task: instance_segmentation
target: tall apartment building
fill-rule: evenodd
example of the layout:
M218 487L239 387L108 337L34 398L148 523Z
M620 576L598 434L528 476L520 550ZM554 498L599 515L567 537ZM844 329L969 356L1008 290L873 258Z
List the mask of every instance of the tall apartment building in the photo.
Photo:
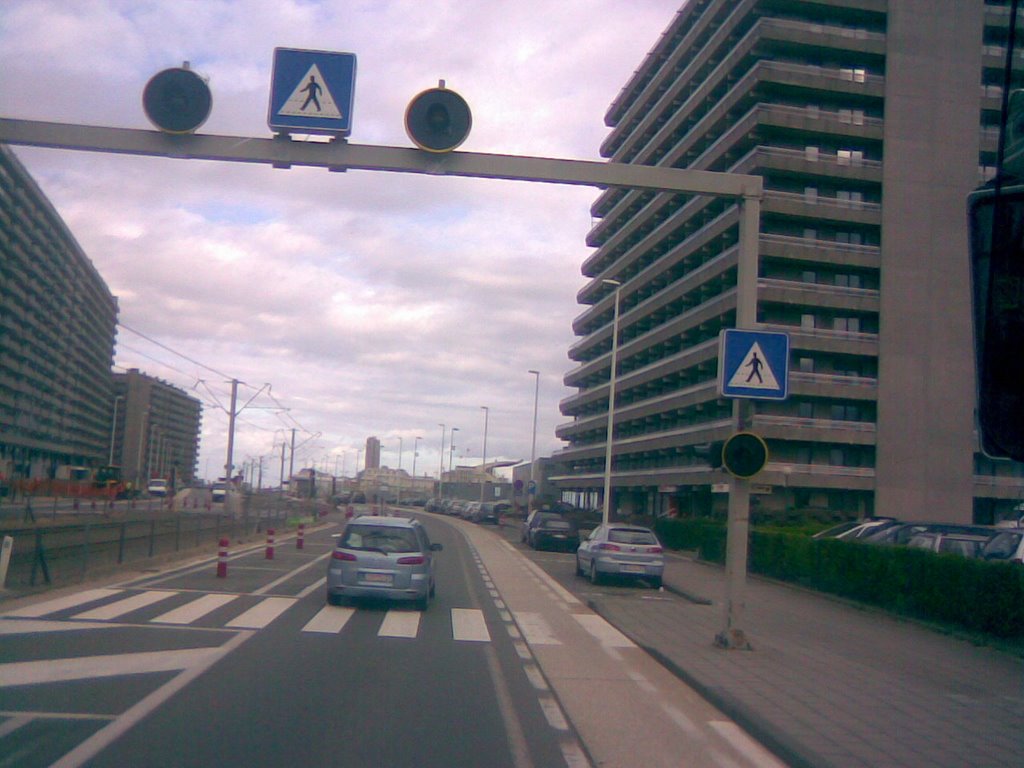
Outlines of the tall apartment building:
M761 508L816 508L852 515L887 514L909 519L989 522L1009 515L1024 493L1021 464L987 459L978 452L973 420L975 396L965 198L994 171L1009 20L1009 3L978 0L688 0L607 111L608 135L601 154L616 162L761 175L763 184L755 313L758 327L791 335L790 398L781 402L756 402L752 428L769 443L769 464L754 480ZM608 189L591 206L596 219L587 243L597 248L581 269L590 280L577 297L585 309L574 321L575 342L565 383L577 392L561 402L562 414L573 419L556 430L567 446L554 456L562 467L550 478L559 489L597 499L603 481L614 291L603 279L620 280L621 309L612 474L613 508L653 512L722 509L726 498L712 493L724 475L710 469L701 449L732 434L731 403L717 396L718 332L736 325L738 206L720 198Z
M125 374L113 374L115 393L112 451L113 463L121 468L121 479L142 488L150 478L160 477L173 481L178 488L191 483L196 477L202 409L201 402L184 391L164 381L141 373L136 369L130 369Z
M376 469L380 468L380 440L376 437L368 437L366 441L365 454L364 469Z
M0 144L0 477L11 479L59 478L70 467L97 468L107 463L113 402L111 370L118 309L116 299L49 201L11 150Z

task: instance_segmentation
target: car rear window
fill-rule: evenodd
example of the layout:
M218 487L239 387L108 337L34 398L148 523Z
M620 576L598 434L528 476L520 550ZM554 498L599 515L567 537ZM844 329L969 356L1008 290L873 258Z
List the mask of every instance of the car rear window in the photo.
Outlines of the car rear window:
M376 551L382 551L386 553L396 553L417 552L422 551L413 528L400 528L387 526L355 525L346 526L345 532L339 542L339 547L350 549Z
M611 529L608 536L609 542L634 545L656 545L658 542L654 534L648 531L642 531L630 529Z

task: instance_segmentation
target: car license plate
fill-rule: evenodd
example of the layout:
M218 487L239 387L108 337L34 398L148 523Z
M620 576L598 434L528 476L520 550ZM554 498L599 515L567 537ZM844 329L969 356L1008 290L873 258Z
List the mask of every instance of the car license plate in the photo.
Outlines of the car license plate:
M383 584L391 585L393 581L393 575L384 573L363 573L363 580L368 583Z
M640 574L645 573L645 567L641 565L633 565L625 564L620 566L621 572L625 573Z

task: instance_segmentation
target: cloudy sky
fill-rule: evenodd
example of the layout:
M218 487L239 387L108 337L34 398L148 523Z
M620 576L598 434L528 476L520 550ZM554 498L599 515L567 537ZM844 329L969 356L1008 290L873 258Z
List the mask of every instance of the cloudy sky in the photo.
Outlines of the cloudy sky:
M416 474L438 472L442 427L455 427L455 464L480 463L487 414L487 458L530 459L535 380L528 369L541 371L536 453L547 456L562 445L555 435L568 361L586 244L596 190L563 186L352 171L345 173L15 147L15 151L44 190L120 302L120 323L115 358L117 369L136 368L180 386L205 402L199 475L220 474L226 453L228 378L240 379L240 405L254 397L237 422L235 464L264 455L264 479L276 483L281 441L296 428L296 469L311 463L352 474L367 435L382 439L382 464L397 466L412 471L414 438L420 436ZM407 0L3 0L0 4L0 116L150 129L140 104L143 87L153 74L186 61L210 83L214 107L202 133L265 137L274 47L353 52L358 62L351 143L409 147L402 116L412 96L444 79L473 109L473 129L462 151L596 160L605 135L604 112L675 14L681 0Z

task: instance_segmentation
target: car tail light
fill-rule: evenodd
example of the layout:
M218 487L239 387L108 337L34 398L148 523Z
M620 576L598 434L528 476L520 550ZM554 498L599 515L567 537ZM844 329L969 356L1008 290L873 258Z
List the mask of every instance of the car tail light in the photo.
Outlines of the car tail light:
M425 563L425 558L422 556L410 556L408 557L402 557L397 559L397 564L408 565L421 565Z
M660 546L650 546L647 551L652 554L659 554L663 552L663 548Z
M601 543L596 545L595 549L610 551L621 551L621 549L618 545L614 544L606 543Z
M357 559L355 555L345 551L335 550L332 555L333 559L345 561L356 561Z

